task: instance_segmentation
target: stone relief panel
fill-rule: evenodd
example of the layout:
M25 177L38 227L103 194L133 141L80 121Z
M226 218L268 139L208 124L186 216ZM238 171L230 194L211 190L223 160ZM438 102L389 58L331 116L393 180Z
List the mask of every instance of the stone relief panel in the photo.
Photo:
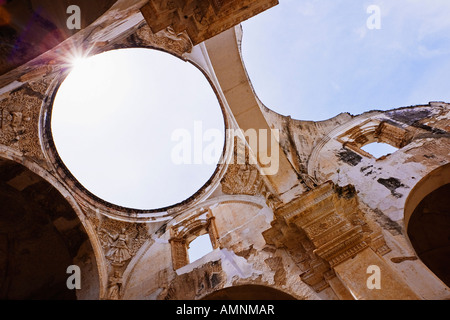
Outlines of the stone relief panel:
M240 138L234 136L234 145L233 158L231 164L230 163L224 176L220 181L223 193L229 195L241 195L260 196L264 197L268 206L273 209L282 204L282 200L271 190L268 183L261 174L258 167L250 162L250 151Z
M353 186L339 187L331 183L326 183L308 192L292 202L275 211L276 219L272 223L272 228L262 233L267 243L286 249L303 272L300 276L303 281L319 292L329 286L329 280L335 278L333 267L352 257L368 247L381 254L385 254L390 251L380 231L371 229L366 221L364 216L359 208L356 192Z
M229 168L225 177L221 180L222 187L222 191L226 194L232 194L255 195L262 195L264 191L264 183L262 179L258 169L254 165L246 164L238 165L240 164L232 164Z

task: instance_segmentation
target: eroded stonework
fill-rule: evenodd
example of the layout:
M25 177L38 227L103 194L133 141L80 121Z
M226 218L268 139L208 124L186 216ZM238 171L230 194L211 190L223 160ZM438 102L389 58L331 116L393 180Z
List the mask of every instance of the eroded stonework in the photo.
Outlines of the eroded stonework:
M240 22L275 5L278 1L220 1L216 0L168 1L120 0L113 3L105 2L105 12L87 27L30 60L26 59L19 65L0 76L0 185L2 200L0 238L0 263L5 266L14 259L25 270L27 250L41 251L28 244L20 252L15 249L11 237L17 226L23 226L24 232L49 244L54 235L54 256L49 270L65 270L67 263L80 264L83 272L82 291L66 293L67 297L83 299L205 299L217 297L263 298L272 295L302 300L339 299L450 299L450 290L444 280L448 279L442 264L450 236L436 225L448 225L442 208L433 206L430 199L440 198L450 182L450 105L442 101L385 111L371 111L355 116L345 113L321 122L296 120L270 111L254 94L242 60ZM52 101L58 86L67 74L66 54L75 47L84 48L93 54L115 49L137 47L162 50L190 62L201 70L213 87L223 108L227 129L278 129L279 171L269 176L263 163L248 159L260 159L258 151L245 144L243 162L221 163L213 178L193 197L164 211L120 208L95 197L81 186L59 159L51 137L50 123ZM188 250L194 238L209 234L213 250L196 261L189 261ZM372 142L387 143L396 148L395 152L377 158L361 148ZM15 296L10 268L1 271L0 294L6 297ZM378 266L383 279L383 290L371 290L367 285L369 266ZM20 296L35 297L45 293L46 286L56 286L43 266L39 271L46 282L29 292L25 289ZM223 156L228 159L238 156L236 141L227 141ZM417 251L409 239L415 239L424 245ZM20 217L21 209L29 220L13 223ZM424 218L428 229L417 227ZM32 229L26 221L36 221ZM428 255L436 248L440 254Z

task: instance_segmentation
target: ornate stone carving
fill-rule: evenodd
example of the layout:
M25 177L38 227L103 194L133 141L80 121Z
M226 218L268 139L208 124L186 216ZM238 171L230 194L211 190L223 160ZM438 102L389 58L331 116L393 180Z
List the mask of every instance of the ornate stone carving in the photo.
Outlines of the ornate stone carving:
M103 242L104 249L106 246L106 258L111 261L111 264L115 266L122 266L132 257L131 252L129 246L129 242L128 237L126 233L126 229L122 227L122 229L119 233L113 234L104 229L100 230L101 238Z
M221 181L222 192L226 194L235 195L246 195L255 196L259 195L264 197L268 206L274 210L276 208L282 204L281 200L276 194L272 193L266 181L261 174L257 166L250 162L251 152L241 138L237 136L233 136L233 150L233 157L225 175Z
M111 219L96 212L91 209L84 207L88 217L94 226L104 253L105 258L108 262L108 284L105 298L113 300L121 299L122 295L122 277L123 273L132 259L143 245L148 242L154 242L147 230L145 224L133 224L121 221Z
M122 282L122 277L120 271L115 270L113 275L108 278L108 299L111 300L119 300L121 296Z
M334 274L332 268L370 246L377 252L381 254L388 253L389 249L380 233L374 233L365 220L359 208L355 189L351 186L339 187L330 182L322 185L306 193L300 197L274 211L277 219L272 223L272 228L262 233L267 243L272 244L280 248L285 248L291 255L298 266L304 271L300 276L303 281L319 292L329 286L327 281Z
M105 256L111 261L120 264L127 261L133 257L144 243L152 239L151 238L146 229L144 224L132 224L111 219L103 216L100 222L98 218L95 218L95 223L101 244L105 252Z
M21 135L24 133L25 128L24 124L32 119L29 117L24 117L23 113L18 111L10 111L5 108L0 110L0 130L2 130L4 134L9 132L13 134L15 140L19 140Z
M172 253L172 257L173 269L176 270L182 267L187 264L188 260L188 255L187 251L186 242L184 239L172 238L171 237L170 241Z
M4 99L0 100L0 143L13 148L24 153L24 155L40 160L44 159L40 144L38 129L39 115L40 109L47 85L46 81L42 80L37 83L32 83L26 84L19 88L9 93Z
M246 164L233 164L229 166L227 173L221 181L222 187L222 191L227 194L236 194L253 195L262 194L265 187L258 169L254 165Z
M171 237L169 241L171 245L172 255L172 261L174 270L175 270L189 263L187 250L190 242L198 236L205 234L209 234L211 244L214 249L219 247L218 235L214 220L215 218L208 209L200 208L199 210L194 212L190 217L172 226L170 230L171 234Z
M192 48L192 43L189 37L185 31L181 32L175 32L172 27L167 27L167 28L159 32L158 34L174 41L179 42L182 44L186 51L184 52L190 52Z

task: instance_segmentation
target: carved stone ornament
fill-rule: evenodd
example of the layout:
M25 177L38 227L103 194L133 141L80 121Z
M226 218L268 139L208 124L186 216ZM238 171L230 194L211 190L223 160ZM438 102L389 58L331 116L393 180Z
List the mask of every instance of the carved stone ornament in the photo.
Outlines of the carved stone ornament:
M6 109L0 109L0 129L4 134L11 133L14 137L15 140L19 140L21 135L25 132L25 125L24 127L25 122L32 120L28 116L24 117L23 113L19 111L11 111L5 108Z
M115 234L111 234L108 230L104 229L100 231L103 237L101 238L106 248L106 258L111 261L111 264L115 266L121 266L132 257L130 247L130 242L126 233L126 229L122 228L120 232Z
M184 273L176 277L169 283L165 282L166 281L160 283L160 287L162 290L157 299L160 300L192 300L201 298L223 287L227 279L226 275L222 268L221 261L210 261L187 273Z
M111 219L93 211L85 208L87 215L94 226L104 253L105 258L108 262L108 282L106 294L106 299L117 300L122 297L122 277L125 270L132 259L143 245L149 241L153 242L151 236L148 232L145 224L134 224Z
M13 148L24 153L24 155L40 160L44 158L41 148L39 137L39 114L43 98L48 84L43 79L37 82L25 84L21 87L9 93L4 99L0 100L0 143Z
M264 184L261 176L258 169L254 165L246 164L233 164L229 166L229 167L225 176L221 181L222 187L222 191L227 194L233 194L254 195L261 194L264 188Z
M137 252L144 243L150 239L150 236L144 226L140 224L129 224L120 221L116 221L106 218L104 218L97 230L102 247L105 253L105 256L110 262L114 266L120 267L125 265Z
M333 278L333 267L354 256L359 252L369 247L380 254L384 254L390 251L381 234L372 230L366 222L359 208L356 192L352 186L340 187L328 182L310 191L275 211L276 218L272 224L272 228L263 233L266 242L280 248L286 249L303 272L300 276L302 280L317 291L321 291L329 286L327 280Z
M113 300L119 300L121 296L122 282L122 277L120 271L116 270L113 275L108 278L108 299Z
M228 169L223 179L221 180L222 192L226 194L235 195L248 195L255 196L260 195L264 197L268 206L273 209L275 209L282 204L281 200L274 194L269 191L257 167L247 163L245 164L231 164Z
M200 208L199 210L195 211L186 219L174 225L170 228L171 237L169 241L171 245L172 255L172 261L174 270L183 267L189 263L188 252L187 252L189 243L198 236L205 234L209 235L213 249L217 248L220 246L218 234L215 224L215 218L209 209Z

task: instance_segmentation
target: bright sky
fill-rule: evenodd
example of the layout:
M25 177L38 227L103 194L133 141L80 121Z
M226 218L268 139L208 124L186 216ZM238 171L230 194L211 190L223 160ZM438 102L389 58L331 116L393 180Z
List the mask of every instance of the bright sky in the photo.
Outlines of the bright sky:
M57 93L52 114L52 132L58 152L63 161L80 183L95 195L114 204L139 209L155 209L175 204L188 198L203 186L213 173L220 158L223 147L224 123L222 113L215 94L207 80L196 67L169 54L150 49L125 49L111 51L92 57L77 65L63 82ZM222 140L218 139L218 152L212 154L215 160L194 164L194 142L206 149L209 141L202 141L209 128L222 133ZM191 150L190 163L176 164L171 151L183 141L189 142L189 138L193 144L188 144ZM194 138L195 126L201 122L199 139ZM172 137L173 133L180 131L189 135Z
M431 101L450 101L450 1L444 0L280 0L278 5L243 23L243 57L257 95L266 106L283 115L291 115L294 119L311 120L325 120L343 112L358 114L375 109L384 110L412 105L426 104ZM370 30L367 26L367 21L372 15L366 11L370 5L378 5L381 13L381 29Z
M205 234L201 236L200 236L195 239L189 244L189 248L188 252L189 258L190 263L191 263L197 260L213 250L209 234Z
M450 101L450 0L281 0L279 5L243 23L243 58L256 93L266 106L281 114L304 120L325 120L345 111L355 115L374 109L383 110L412 105L425 104L431 101ZM93 58L73 71L63 83L57 95L52 116L52 129L58 152L75 177L91 192L107 201L124 206L142 209L160 208L180 202L192 195L210 178L216 167L213 160L208 163L176 165L173 160L174 147L181 141L180 132L195 134L197 129L204 134L209 129L223 130L223 119L217 99L205 77L195 67L168 54L146 49L126 49L105 53ZM378 5L381 13L381 28L370 30L366 24L372 13L366 12L369 5ZM223 143L212 157L218 161ZM212 138L206 134L202 146L208 146L207 137ZM132 52L128 58L123 55Z

